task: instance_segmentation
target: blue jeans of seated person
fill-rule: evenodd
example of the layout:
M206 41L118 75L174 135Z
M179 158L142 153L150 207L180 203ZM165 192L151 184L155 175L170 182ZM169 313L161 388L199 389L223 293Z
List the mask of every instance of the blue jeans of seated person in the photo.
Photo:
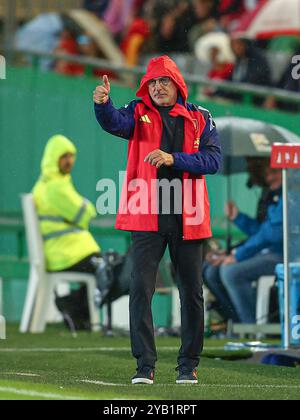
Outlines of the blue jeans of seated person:
M205 283L215 296L223 308L227 309L228 317L232 314L232 319L236 321L235 314L236 314L239 322L244 323L256 323L256 289L251 285L262 276L273 275L277 264L282 263L283 258L279 255L270 253L261 253L247 260L226 266L214 267L208 265L204 272Z
M203 277L204 283L216 299L216 309L219 314L223 317L225 321L231 320L235 322L235 323L239 323L240 321L232 302L225 288L222 283L220 276L220 267L214 266L205 261L203 268Z

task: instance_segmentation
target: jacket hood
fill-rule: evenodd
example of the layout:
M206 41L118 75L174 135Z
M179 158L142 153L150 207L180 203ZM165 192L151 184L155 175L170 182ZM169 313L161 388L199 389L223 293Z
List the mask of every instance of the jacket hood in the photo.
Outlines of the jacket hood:
M184 103L187 101L188 95L188 90L186 84L182 75L179 69L174 61L170 57L166 56L162 56L160 57L154 58L149 62L146 73L141 81L140 87L136 93L137 97L145 97L149 95L148 82L152 79L163 77L170 77L176 85L180 92L183 99Z
M76 155L77 150L73 143L69 139L62 135L56 135L51 137L48 142L45 148L44 153L41 164L42 175L47 177L56 175L60 175L59 164L58 166L59 160L64 154L69 153Z

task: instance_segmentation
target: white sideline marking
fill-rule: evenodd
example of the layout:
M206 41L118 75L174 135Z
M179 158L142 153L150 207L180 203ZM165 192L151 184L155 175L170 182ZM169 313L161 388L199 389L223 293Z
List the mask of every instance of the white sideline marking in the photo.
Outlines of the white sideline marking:
M230 388L234 389L235 388L244 388L248 389L252 388L263 389L300 389L300 385L272 385L270 384L262 385L256 384L258 385L252 384L254 385L248 384L200 384L201 387L208 387L212 388L215 387Z
M57 400L87 400L84 398L72 396L64 396L57 394L51 393L47 393L32 391L21 389L6 387L0 387L0 394L3 393L8 393L21 396L36 398L52 399Z
M13 388L9 387L0 387L0 393L8 393L25 397L39 398L43 398L47 400L51 399L56 400L70 400L74 401L83 400L87 400L86 398L71 396L65 396L53 393L46 393ZM207 387L210 388L214 387L231 388L243 388L250 389L248 388L263 389L300 389L300 386L286 385L241 385L233 384L235 385L205 384L199 385L190 385L190 386L203 388ZM123 384L112 384L99 381L79 381L83 382L109 386L130 386ZM165 384L159 384L155 386L166 386ZM168 384L166 385L173 386L177 386L175 385ZM181 387L185 385L183 385L177 385ZM189 386L188 384L184 386Z
M256 384L206 384L190 385L188 384L187 386L199 387L204 388L217 388L240 389L252 389L250 388L259 389L300 389L300 385L274 385L268 384L264 385ZM81 380L77 382L92 384L103 386L118 386L122 387L127 386L131 386L131 384L109 383L101 381L93 380ZM154 384L153 386L157 387L161 387L172 386L180 387L183 385L178 385L169 383L167 384Z
M90 352L114 352L123 351L130 352L132 348L128 347L97 347L93 348L4 348L0 349L0 353L15 353L13 352L20 353L50 353L54 352L55 353ZM179 347L158 347L158 351L178 351ZM206 347L203 351L208 351L223 350L223 347Z
M39 377L41 376L37 374L27 373L11 372L3 372L2 375L10 375L14 376L29 377Z
M128 386L125 384L107 383L107 382L91 380L82 380L78 381L78 382L90 384L96 385L109 386Z
M0 353L40 353L70 353L75 352L73 353L82 352L96 352L98 351L105 352L130 351L130 347L123 347L119 348L115 347L113 348L107 347L95 348L97 347L93 348L12 348L0 349Z

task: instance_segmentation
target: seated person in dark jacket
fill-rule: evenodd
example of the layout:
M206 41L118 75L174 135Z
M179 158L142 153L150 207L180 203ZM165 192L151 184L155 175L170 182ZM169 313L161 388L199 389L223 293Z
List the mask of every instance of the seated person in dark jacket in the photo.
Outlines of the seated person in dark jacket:
M89 11L95 13L101 19L106 10L108 6L109 2L109 0L84 0L83 5L83 7Z
M256 323L256 294L252 284L262 276L273 274L277 264L282 262L283 257L282 206L282 178L281 171L268 168L266 172L266 180L270 190L268 195L265 199L267 203L267 212L265 220L261 222L240 212L234 203L228 203L226 207L227 216L244 232L249 236L247 241L233 250L228 257L225 253L215 254L209 254L208 263L204 271L204 279L205 283L215 296L220 304L228 314L227 319L232 318L235 322L250 323Z
M250 41L242 38L232 38L231 42L231 46L235 56L236 56L236 62L232 76L232 81L238 83L247 83L255 85L270 86L271 84L271 73L269 65L263 51L253 46Z
M281 89L297 93L300 93L300 72L299 63L298 65L291 62L287 67L284 72L281 78L275 87ZM265 107L269 109L278 108L282 110L295 112L299 111L299 105L295 103L291 103L283 102L279 100L278 101L273 97L269 97L265 103ZM300 62L300 49L296 55L298 57Z
M231 77L231 81L235 83L240 83L264 86L271 86L272 84L270 67L263 51L256 47L248 40L242 38L232 37L231 44L232 49L236 58L236 62ZM242 95L238 93L228 92L218 95L233 100L242 100ZM259 98L255 99L255 104L261 104L261 100Z

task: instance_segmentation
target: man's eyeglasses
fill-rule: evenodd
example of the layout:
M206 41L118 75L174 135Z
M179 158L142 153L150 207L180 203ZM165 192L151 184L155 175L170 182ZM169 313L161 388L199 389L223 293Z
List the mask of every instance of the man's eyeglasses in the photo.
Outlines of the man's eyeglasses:
M168 86L171 80L170 77L161 77L163 78L153 79L148 82L148 86L152 88L154 88L156 86L156 82L159 82L160 85L165 87Z

